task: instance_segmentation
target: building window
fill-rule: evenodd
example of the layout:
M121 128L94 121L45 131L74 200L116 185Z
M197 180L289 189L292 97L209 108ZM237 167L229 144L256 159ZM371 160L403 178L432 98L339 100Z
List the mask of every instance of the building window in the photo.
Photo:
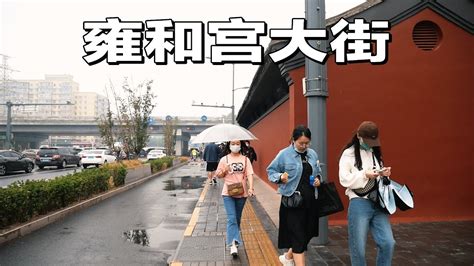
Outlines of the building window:
M413 41L418 48L425 51L431 51L437 48L442 40L442 32L439 26L433 22L425 20L417 23L414 28L412 33L412 37Z

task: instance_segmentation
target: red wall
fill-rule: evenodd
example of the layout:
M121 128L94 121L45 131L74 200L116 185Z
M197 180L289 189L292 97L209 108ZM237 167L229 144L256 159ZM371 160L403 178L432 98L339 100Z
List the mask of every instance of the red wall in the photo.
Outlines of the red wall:
M343 189L338 182L338 162L342 147L347 143L361 121L372 120L379 124L385 164L392 167L392 179L409 185L415 196L415 209L405 212L398 211L393 217L397 221L468 219L474 219L474 212L471 204L474 200L474 180L471 176L471 168L474 162L473 117L474 96L472 79L474 75L472 64L474 57L473 36L429 9L425 10L395 26L391 29L392 41L389 45L389 59L385 65L374 65L363 63L335 65L333 55L328 61L329 92L327 117L328 123L328 153L329 179L337 182L339 191L347 208L348 202ZM258 156L265 156L265 160L258 162L266 165L256 169L258 175L266 179L265 168L279 149L287 145L290 129L285 126L292 123L282 123L288 113L300 115L306 111L306 104L295 104L290 106L300 110L282 112L277 110L251 129L261 140L257 142L260 147ZM421 20L431 20L439 26L443 34L440 46L434 51L422 51L415 46L411 36L413 27ZM297 103L303 101L301 78L305 75L302 67L291 72L294 83L289 102ZM346 212L329 217L332 222L346 220ZM274 122L280 126L284 126L286 130L276 130Z
M287 101L261 120L256 125L251 128L251 131L259 140L251 142L251 145L255 150L257 154L257 161L253 163L254 172L265 181L269 183L266 172L266 168L274 158L280 149L289 145L289 141L291 132L288 125L289 117L289 101ZM276 190L277 185L271 184Z

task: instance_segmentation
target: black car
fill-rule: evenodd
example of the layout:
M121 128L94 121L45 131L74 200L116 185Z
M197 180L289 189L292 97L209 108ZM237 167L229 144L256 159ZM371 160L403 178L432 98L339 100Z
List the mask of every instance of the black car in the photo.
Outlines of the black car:
M8 172L15 171L24 171L29 174L34 168L34 162L21 153L14 151L4 150L0 150L0 175L4 175Z
M35 160L35 164L42 170L45 166L57 166L57 168L64 168L68 165L74 165L81 166L81 158L72 148L62 147L50 147L46 148L40 148L38 152Z

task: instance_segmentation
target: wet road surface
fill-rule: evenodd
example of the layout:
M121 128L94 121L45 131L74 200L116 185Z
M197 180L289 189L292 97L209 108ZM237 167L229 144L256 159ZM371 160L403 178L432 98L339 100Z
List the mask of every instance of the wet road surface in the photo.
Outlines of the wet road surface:
M21 238L0 246L0 265L62 265L69 264L122 265L167 265L167 260L173 253L177 247L190 218L200 194L204 183L205 169L199 165L187 165L156 178L128 191L108 199L89 208L78 212L64 219Z

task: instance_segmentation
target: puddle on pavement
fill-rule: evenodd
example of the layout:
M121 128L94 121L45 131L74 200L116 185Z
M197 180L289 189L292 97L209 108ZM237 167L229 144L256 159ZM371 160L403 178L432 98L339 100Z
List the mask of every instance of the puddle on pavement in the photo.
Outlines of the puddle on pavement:
M164 189L164 190L169 191L177 190L182 189L193 189L202 188L204 185L204 181L208 178L193 176L194 177L188 176L185 176L181 177L177 177L169 180L163 181L166 185Z
M165 225L163 224L158 227L149 229L136 229L123 232L123 237L128 241L138 245L143 246L155 248L159 248L161 250L175 250L178 246L180 238L181 238L186 227L186 223L181 226L177 226Z

